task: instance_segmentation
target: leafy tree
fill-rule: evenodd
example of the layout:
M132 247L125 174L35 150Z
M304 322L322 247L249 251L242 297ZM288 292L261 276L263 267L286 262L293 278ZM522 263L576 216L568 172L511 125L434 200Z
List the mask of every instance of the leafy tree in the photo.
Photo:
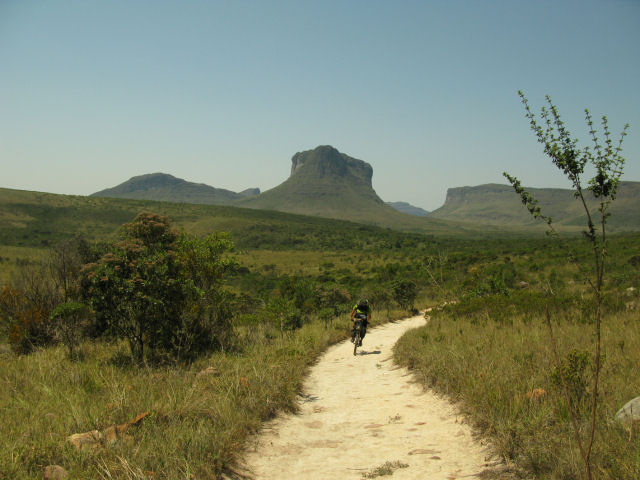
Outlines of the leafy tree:
M573 252L569 252L571 260L577 264L595 296L594 323L595 327L594 364L591 398L591 420L587 438L583 438L578 428L577 419L567 382L562 372L549 315L547 308L547 323L554 349L557 368L563 384L566 401L570 414L575 436L585 467L585 478L592 479L591 454L595 436L599 378L601 367L601 324L605 263L607 255L606 223L609 216L608 208L616 196L625 161L621 154L623 141L629 125L625 125L616 145L611 138L607 117L603 115L601 123L604 142L600 140L590 112L585 108L585 118L594 147L579 148L577 139L573 138L562 120L558 110L547 94L546 99L548 107L541 107L540 122L532 111L524 94L519 91L531 128L544 148L544 152L571 182L575 198L581 203L586 215L586 229L583 233L589 244L593 255L593 272L589 273L582 268ZM517 178L505 172L504 176L508 179L533 217L542 219L548 224L548 234L557 235L550 217L544 215L536 200L526 191ZM592 214L587 203L588 192L598 201L597 213ZM594 168L595 174L584 186L582 177L587 166Z
M389 286L384 284L375 284L365 289L362 295L370 301L374 309L378 311L386 310L388 317L393 299Z
M292 300L295 308L303 312L313 312L316 308L316 304L315 285L310 279L302 277L285 275L281 281L278 289L282 297Z
M53 303L47 294L41 295L37 292L26 291L22 289L5 286L0 291L0 319L3 333L8 335L8 339L12 349L16 352L22 354L29 353L36 347L49 344L53 339L53 333L49 319L49 314Z
M232 244L225 235L214 235L202 240L184 234L180 235L172 228L168 218L151 213L141 213L130 223L123 226L121 240L113 244L108 252L95 263L85 266L85 296L110 334L128 340L132 356L137 363L144 361L146 349L152 357L160 350L184 359L197 351L219 346L226 341L231 329L230 296L222 291L224 276L234 262L224 255L231 250Z
M202 239L184 234L179 237L177 255L180 264L186 295L186 307L179 318L179 326L162 337L169 341L162 346L167 350L171 350L180 358L187 359L209 350L217 349L224 350L232 345L232 308L233 296L223 288L226 278L237 266L236 260L227 254L235 249L227 233L215 233Z
M410 311L414 309L414 305L418 292L418 286L411 280L401 279L393 282L392 285L393 298L401 308Z
M90 313L89 308L84 304L77 302L65 302L58 305L53 311L51 315L55 332L65 346L67 346L70 358L74 358L74 351L79 344Z
M80 282L81 278L80 272L83 265L96 259L88 242L83 237L77 236L72 238L58 243L49 251L48 266L49 270L56 289L60 292L62 299L66 302L79 299Z
M0 317L9 335L9 343L14 351L25 354L30 352L36 347L48 345L54 341L54 332L50 319L50 315L53 309L61 300L61 296L48 270L46 261L39 264L24 266L20 271L12 287L4 287L0 295Z
M321 308L329 310L334 318L339 316L347 312L349 308L348 304L352 298L349 292L344 288L336 284L332 285L318 287L315 294L318 304Z
M28 353L35 347L48 345L61 336L56 333L57 328L51 313L60 303L78 300L80 271L82 264L91 259L91 250L87 242L79 236L58 243L49 249L41 262L31 265L23 265L18 274L13 280L11 286L4 287L0 295L0 319L4 329L9 335L9 341L15 351L21 353Z
M281 297L276 297L267 303L266 310L267 315L273 325L280 331L281 339L284 339L285 332L289 332L301 327L302 323L301 318L292 300Z

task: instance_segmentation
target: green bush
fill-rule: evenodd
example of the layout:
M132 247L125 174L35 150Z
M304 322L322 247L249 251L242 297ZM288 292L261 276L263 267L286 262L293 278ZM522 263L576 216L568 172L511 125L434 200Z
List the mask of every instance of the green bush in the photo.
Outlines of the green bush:
M187 359L206 350L228 347L231 337L231 296L222 291L225 277L233 268L235 261L226 254L234 247L225 235L212 235L204 239L178 233L172 229L168 218L150 213L141 213L130 223L124 225L121 240L112 244L107 252L95 263L85 266L84 297L95 311L97 320L105 327L108 335L128 340L132 357L140 364L147 356L152 359L166 358Z
M56 335L59 339L68 349L69 357L73 359L75 350L85 335L85 331L90 313L89 308L84 304L77 302L64 302L55 307L51 315L51 318Z

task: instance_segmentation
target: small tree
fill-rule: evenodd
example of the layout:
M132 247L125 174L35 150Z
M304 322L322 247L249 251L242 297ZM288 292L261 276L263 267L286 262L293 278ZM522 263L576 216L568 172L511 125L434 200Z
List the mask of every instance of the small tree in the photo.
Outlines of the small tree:
M222 346L231 330L230 296L222 290L224 276L235 261L225 256L233 246L225 235L214 235L202 240L186 235L180 235L172 228L168 218L151 213L141 213L130 223L123 226L122 239L111 246L110 250L95 263L85 266L85 296L111 335L128 340L133 358L139 363L143 361L147 350L153 356L160 350L185 359L198 351Z
M414 304L417 297L418 289L416 283L411 280L406 280L397 280L393 282L392 287L393 295L394 299L402 309L409 311L414 310Z
M0 293L0 319L9 333L9 341L13 350L19 353L29 353L36 347L48 345L54 340L54 331L50 317L52 310L61 300L60 294L49 274L45 261L36 265L28 265L21 269L12 287L4 287Z
M348 304L351 300L351 296L347 290L337 285L332 285L328 287L321 286L316 288L315 296L317 303L321 309L321 317L326 321L325 323L331 322L339 316L348 312Z
M570 253L570 257L580 268L595 297L595 309L594 313L595 335L594 371L591 394L591 415L590 426L587 438L583 438L578 428L577 417L558 354L548 309L546 313L547 322L554 350L556 367L562 382L567 406L569 410L576 440L584 462L585 478L591 480L592 474L590 459L595 435L599 377L601 366L601 332L602 300L606 254L606 225L610 203L615 200L625 160L621 155L623 141L629 125L625 125L616 144L611 139L606 115L602 117L604 143L601 143L589 111L585 109L585 117L593 143L593 148L579 148L577 139L572 138L560 116L558 109L547 94L546 99L548 107L542 107L540 115L541 123L538 122L523 93L519 91L531 128L544 148L544 152L571 182L575 197L581 204L586 215L586 228L584 235L591 247L593 255L593 272L589 273L583 270L576 260L576 256ZM519 180L505 172L504 176L508 179L521 198L522 202L532 215L545 221L548 226L548 234L557 235L550 217L544 215L537 202L522 186ZM587 164L594 168L596 174L587 183L587 188L583 184L582 177ZM596 220L588 205L587 192L591 193L598 203Z
M67 346L70 358L74 358L74 351L79 344L83 336L90 310L86 305L78 302L65 302L57 306L53 311L51 315L54 329L61 342Z
M51 277L64 302L75 300L79 297L80 282L81 278L80 272L83 265L91 261L93 254L90 246L86 240L82 237L76 236L58 243L50 250L48 260L48 265Z
M374 284L363 292L361 296L368 299L371 303L373 308L379 312L386 310L387 316L390 316L390 310L393 300L392 294L388 285L384 284Z
M293 301L282 297L275 297L268 302L266 306L266 313L271 322L280 332L281 340L283 340L285 332L290 332L302 326L302 322L297 310L296 309Z

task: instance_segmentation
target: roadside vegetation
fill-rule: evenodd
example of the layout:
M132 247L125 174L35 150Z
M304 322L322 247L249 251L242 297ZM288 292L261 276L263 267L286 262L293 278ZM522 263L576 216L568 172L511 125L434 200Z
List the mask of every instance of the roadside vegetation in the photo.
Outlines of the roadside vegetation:
M549 305L554 321L554 327L563 373L567 379L572 403L578 416L580 430L584 435L589 429L589 396L593 370L591 320L592 301L580 298L587 293L584 284L575 280L575 272L568 268L558 268L552 258L547 257L547 265L533 272L521 272L530 285L523 290L508 288L503 291L479 296L472 290L458 302L430 312L429 325L406 333L395 347L395 360L410 368L423 384L454 399L481 435L491 438L497 454L525 478L550 479L580 479L584 469L581 456L576 446L558 369L553 360L553 349L546 324L545 306ZM639 395L640 381L636 373L640 365L640 326L638 322L640 298L636 291L626 290L640 282L638 273L630 273L629 265L621 265L616 282L609 289L603 310L608 320L602 331L603 358L598 415L599 430L592 457L595 478L625 480L640 479L640 442L637 426L625 426L614 419L616 412L628 401ZM628 253L639 254L637 244Z
M45 467L60 464L72 478L217 478L232 467L248 436L279 411L294 409L306 369L328 345L347 338L350 308L360 295L367 296L376 308L373 325L406 315L425 299L424 278L412 257L432 248L422 236L393 232L371 227L336 226L306 240L305 226L271 227L244 238L244 250L237 249L227 234L199 236L177 231L168 217L144 212L118 230L97 241L69 235L24 260L0 286L0 412L0 478L42 478ZM335 245L329 253L319 253L317 241ZM246 246L267 244L269 250Z
M542 282L531 272L540 269L535 263L520 273L533 276L522 284L527 290L514 292L505 284L489 291L465 291L456 302L436 311L428 327L407 334L397 345L396 358L417 372L425 383L458 399L479 430L492 436L498 454L516 465L524 473L547 479L636 479L640 477L640 443L634 431L639 415L630 413L623 422L616 413L627 402L639 396L640 382L634 373L640 364L638 310L638 242L632 245L623 237L611 238L608 229L611 204L616 198L625 161L621 154L623 141L629 126L625 125L616 143L612 140L606 116L602 116L600 133L587 109L585 117L592 146L580 147L561 119L558 109L547 96L538 120L523 93L519 91L530 125L545 153L571 183L576 204L583 208L585 221L583 239L559 240L555 222L514 176L505 174L530 214L546 223L551 240L556 242L550 251L558 259L548 277ZM585 169L595 175L584 184ZM538 251L533 260L540 262L545 255Z
M22 227L0 229L2 268L0 282L0 478L41 478L46 465L64 466L71 478L138 479L218 478L231 471L249 436L279 411L293 410L307 369L327 346L348 337L348 310L361 295L367 297L374 306L374 324L400 318L417 309L449 304L432 312L429 324L404 336L395 352L397 360L411 367L425 383L459 400L480 432L492 437L500 455L517 465L525 478L569 479L580 475L580 455L573 444L568 415L544 320L544 305L550 306L565 372L570 375L573 401L583 423L588 421L585 389L592 370L591 357L586 354L593 305L580 272L553 237L480 238L427 236L343 222L267 212L212 208L201 218L187 205L175 218L162 209L157 215L136 217L136 207L178 209L168 204L98 199L63 208L76 222L69 221L42 196L39 208L25 201ZM606 286L603 297L603 379L599 412L602 424L592 458L598 478L637 479L640 472L638 432L612 421L616 410L640 392L638 314L640 274L640 233L610 236ZM581 238L569 237L567 242L581 260L591 257ZM67 439L72 434L90 433L78 447ZM148 231L150 220L162 235L153 240ZM232 231L232 235L206 236L214 231ZM146 279L160 288L145 288ZM120 204L116 212L100 216Z

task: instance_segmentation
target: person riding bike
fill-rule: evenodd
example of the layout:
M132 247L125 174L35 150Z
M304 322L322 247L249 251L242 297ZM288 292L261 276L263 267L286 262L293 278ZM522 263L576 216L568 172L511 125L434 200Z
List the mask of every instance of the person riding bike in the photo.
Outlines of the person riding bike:
M369 303L366 299L360 299L358 303L353 307L351 314L352 328L351 337L351 341L353 344L355 332L355 322L356 318L362 319L362 331L361 335L360 346L362 344L362 340L366 334L366 330L368 323L371 319L371 309Z

